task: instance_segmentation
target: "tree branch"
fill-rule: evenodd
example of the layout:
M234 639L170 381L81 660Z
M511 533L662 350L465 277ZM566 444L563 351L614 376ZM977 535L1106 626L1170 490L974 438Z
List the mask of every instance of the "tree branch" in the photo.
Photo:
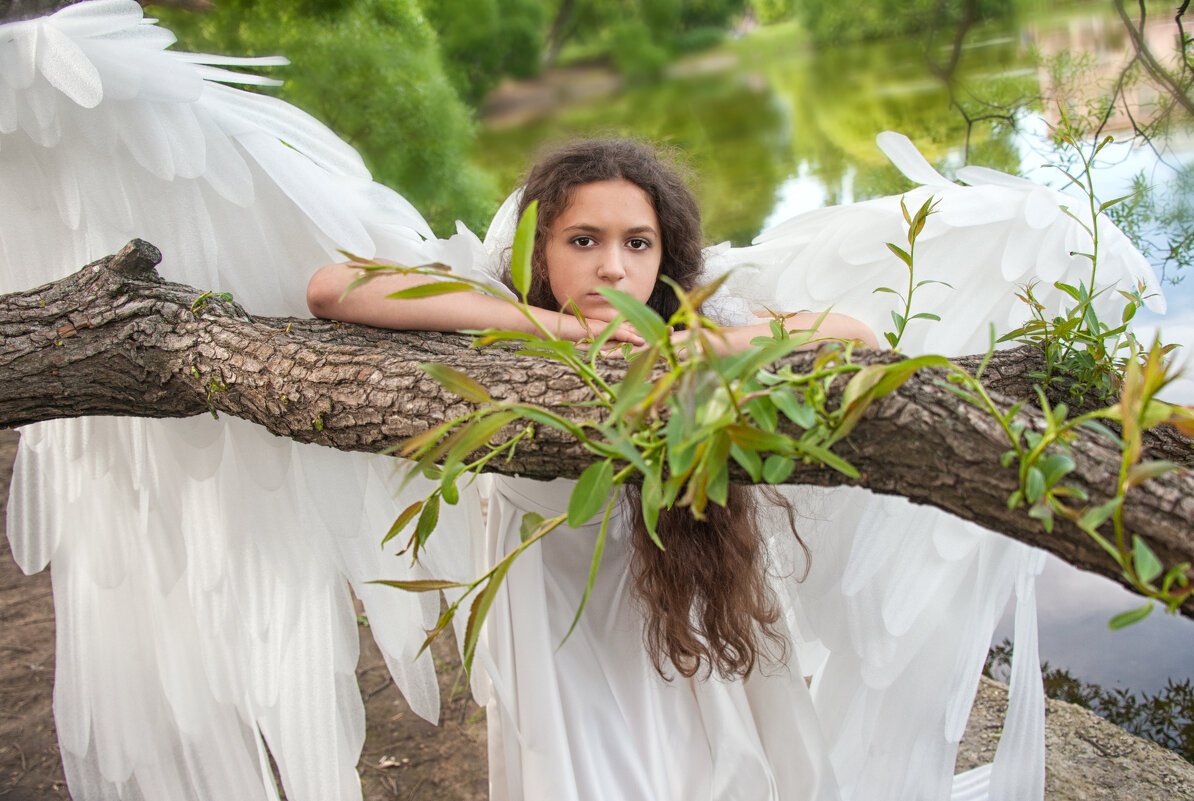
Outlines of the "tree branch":
M1136 53L1136 57L1149 75L1166 93L1169 98L1184 109L1187 114L1194 115L1194 100L1188 95L1189 85L1183 85L1161 65L1144 40L1144 23L1145 11L1142 4L1140 8L1139 24L1135 25L1129 17L1123 4L1123 0L1114 0L1113 4L1131 40ZM1182 44L1184 58L1185 39Z
M499 400L533 402L576 421L593 410L574 405L590 396L581 380L555 363L495 350L477 351L461 335L395 332L327 321L254 317L227 299L161 280L151 268L157 257L153 246L132 243L119 254L99 261L56 283L0 298L0 428L60 417L102 414L171 417L224 412L258 423L277 435L347 450L377 452L466 411L470 407L425 374L418 364L430 361L448 364L475 377ZM818 464L798 465L788 482L826 486L852 484L936 507L1051 552L1077 566L1120 580L1116 568L1094 542L1069 523L1060 520L1050 536L1021 510L1008 511L1005 500L1018 487L1016 470L998 467L1008 439L993 418L952 394L932 371L921 371L895 392L876 401L837 452L861 471L857 481ZM1142 534L1166 565L1194 560L1194 453L1189 439L1172 430L1152 439L1153 458L1167 458L1185 467L1130 491L1124 517L1127 531ZM495 470L537 477L578 476L593 457L578 443L555 431L542 430L509 461L493 460ZM1093 435L1072 446L1076 468L1067 482L1084 490L1099 504L1114 486L1120 458L1118 443ZM1028 374L1039 368L1038 355L1024 349L995 353L983 382L1004 407L1034 394ZM1026 406L1019 416L1029 427L1044 428L1040 413ZM620 380L626 365L612 360L604 366L610 381ZM893 353L862 354L862 362L899 360ZM812 354L789 357L795 371L810 365ZM958 361L973 366L979 356ZM1194 617L1194 603L1182 610Z
M53 13L79 0L0 0L0 22L7 22L31 19Z

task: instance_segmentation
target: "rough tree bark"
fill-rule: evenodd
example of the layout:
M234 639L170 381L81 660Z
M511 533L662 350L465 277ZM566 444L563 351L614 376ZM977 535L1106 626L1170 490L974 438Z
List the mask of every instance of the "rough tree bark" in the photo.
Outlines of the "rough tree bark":
M499 400L527 400L575 419L588 412L571 404L588 396L581 381L554 363L493 350L477 351L462 336L395 332L317 320L253 317L232 302L160 279L153 268L159 257L152 245L132 243L122 251L51 285L0 297L0 428L52 418L100 414L175 417L224 412L258 423L278 435L346 450L378 452L469 408L418 368L423 361L443 362L474 376ZM924 370L896 392L877 401L837 452L858 467L862 475L855 481L820 465L799 465L788 482L828 486L850 484L932 505L1053 553L1071 563L1118 580L1123 579L1097 545L1075 527L1062 521L1050 536L1021 510L1008 511L1005 500L1017 487L1016 471L997 467L1007 442L994 420L941 387L932 373ZM1152 458L1165 457L1185 467L1133 490L1124 511L1127 528L1144 536L1166 565L1194 561L1194 456L1190 440L1172 431L1151 441ZM553 431L543 431L511 460L492 463L500 471L540 477L577 476L593 457L574 441ZM1105 498L1118 468L1119 452L1114 443L1089 437L1072 448L1077 468L1069 482L1086 490L1095 503ZM1032 392L1025 375L1038 365L1031 350L997 353L986 374L988 389L1008 405ZM1040 426L1040 414L1028 408L1020 414L1029 426ZM617 381L625 366L614 360L605 366L610 378ZM798 353L789 359L797 369L812 358ZM864 362L900 358L878 353L863 356ZM1194 602L1182 610L1194 618Z
M79 0L0 0L0 21L6 22L31 19L50 14L67 6L73 4Z

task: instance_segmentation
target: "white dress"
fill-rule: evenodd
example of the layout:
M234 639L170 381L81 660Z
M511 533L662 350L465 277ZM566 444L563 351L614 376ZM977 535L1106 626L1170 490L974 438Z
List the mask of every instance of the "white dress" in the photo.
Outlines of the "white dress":
M627 512L621 503L613 512L602 562L590 599L572 636L564 642L585 586L600 519L575 529L557 530L517 560L488 618L482 662L491 682L489 712L491 801L526 799L589 801L689 799L816 801L839 798L813 702L796 659L758 671L745 681L675 677L665 682L651 663L643 643L643 617L630 588L631 543ZM496 478L490 500L486 544L491 560L518 546L522 515L532 511L552 516L564 512L574 482Z
M411 566L376 545L396 512L430 489L416 480L397 498L393 461L294 445L240 421L95 419L49 422L24 428L11 493L7 533L21 567L31 573L52 562L58 633L54 710L68 783L75 799L178 801L276 800L271 759L291 801L355 801L362 792L354 769L364 737L363 709L355 679L357 629L348 586L361 598L394 678L419 715L438 717L437 688L430 656L413 657L438 613L438 600L368 584L372 578L468 578L516 541L521 512L560 509L568 487L495 479L487 534L483 535L476 493L445 509L423 564ZM764 526L793 651L791 662L742 682L661 680L644 653L640 618L628 593L626 526L614 525L594 596L571 639L560 647L588 572L591 531L555 532L512 568L478 654L478 695L490 705L493 799L826 799L908 801L1039 799L1043 790L1043 720L1031 593L1040 555L928 509L854 490L791 490L813 566L804 583L779 520ZM342 249L414 264L441 261L486 276L514 230L510 202L500 211L484 244L466 231L441 242L404 198L372 182L358 155L310 117L282 102L224 84L269 82L223 69L241 60L170 52L171 35L145 19L134 0L93 0L38 19L0 26L0 292L26 288L59 277L141 235L163 249L165 278L228 292L254 313L302 315L307 276ZM942 268L959 292L929 303L957 311L909 347L961 352L985 348L985 319L1008 319L1007 283L1033 277L1053 280L1076 268L1058 253L1081 248L1053 193L994 173L988 186L969 190L945 181L899 142L886 144L904 171L948 200L924 233L925 265ZM745 264L727 284L731 304L797 309L832 304L882 330L887 314L869 290L891 280L885 243L903 237L896 199L813 213L779 226L752 248L710 250L712 271ZM995 766L953 779L953 760L996 619L1013 592L1019 599L1011 708ZM1108 282L1146 276L1115 231L1103 241ZM947 268L963 252L962 278Z

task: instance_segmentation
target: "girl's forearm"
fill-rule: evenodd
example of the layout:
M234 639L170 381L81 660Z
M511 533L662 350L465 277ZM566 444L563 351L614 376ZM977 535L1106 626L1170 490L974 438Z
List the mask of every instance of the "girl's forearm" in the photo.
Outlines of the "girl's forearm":
M387 295L415 286L432 282L432 278L420 275L380 274L364 284L346 292L347 288L362 274L360 269L347 264L333 264L321 268L310 280L307 292L308 309L316 317L400 330L453 331L495 329L539 334L539 328L511 303L505 300L478 292L465 291L414 299L393 299ZM602 329L607 323L597 320L581 322L573 315L530 306L530 311L543 328L559 338L579 340ZM644 341L625 323L615 333L612 339L640 344Z
M478 328L515 326L514 330L523 330L531 324L506 302L479 293L461 292L410 300L391 299L387 295L415 286L430 283L435 279L418 275L380 274L361 286L348 290L349 286L362 275L362 271L347 264L333 264L321 268L309 281L307 293L308 309L317 317L394 329L448 331Z

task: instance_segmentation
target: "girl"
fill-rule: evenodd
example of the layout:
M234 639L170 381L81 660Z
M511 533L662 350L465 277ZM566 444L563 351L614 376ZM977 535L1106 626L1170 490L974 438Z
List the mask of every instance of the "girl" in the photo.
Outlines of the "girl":
M575 633L561 646L584 588L597 524L556 532L515 564L489 617L481 661L488 674L492 799L814 799L834 797L836 791L801 671L792 659L768 569L792 557L798 538L768 544L749 489L735 488L726 507L711 507L703 524L681 509L662 517L659 530L666 552L652 545L632 502L617 510L594 591ZM519 215L533 199L540 202L529 300L539 321L562 337L580 339L614 319L616 312L597 290L609 286L626 292L668 318L679 304L662 275L691 290L702 278L703 258L699 214L694 197L677 174L647 147L628 141L580 141L553 153L532 169L519 203ZM529 331L530 323L505 302L481 294L395 301L385 295L430 279L414 276L385 275L340 298L360 272L348 264L325 266L310 280L307 303L316 316L394 328L449 331L490 327ZM497 479L490 502L486 555L491 561L517 545L520 519L526 511L562 512L569 490L550 483ZM819 323L820 338L857 339L876 348L874 333L848 316L829 314ZM746 348L753 337L769 334L769 324L740 314L719 342L727 352ZM822 315L801 312L786 319L788 330L808 330ZM612 339L640 346L644 341L630 325L622 324Z

